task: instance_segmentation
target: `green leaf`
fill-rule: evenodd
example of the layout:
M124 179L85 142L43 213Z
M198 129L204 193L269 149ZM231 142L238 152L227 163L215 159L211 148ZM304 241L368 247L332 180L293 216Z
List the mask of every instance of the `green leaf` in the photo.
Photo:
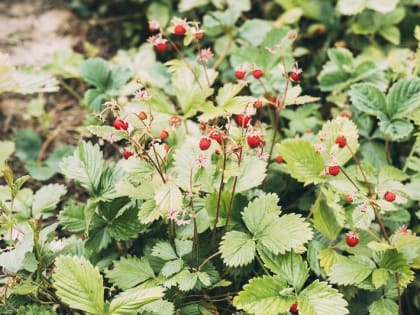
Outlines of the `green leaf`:
M179 12L183 12L188 11L194 8L206 5L207 4L211 1L209 0L181 0L178 5L178 8Z
M65 205L63 209L59 214L59 220L61 225L67 230L71 232L78 233L84 232L86 229L85 210L85 206L81 204L78 204L71 200L70 202Z
M398 304L393 301L389 299L383 298L380 299L375 301L369 306L369 315L397 315L398 313Z
M41 71L35 71L32 69L29 70L25 69L20 69L15 72L14 77L18 83L18 88L16 92L23 94L44 93L53 92L57 92L59 89L59 83L57 79L50 73L45 72Z
M399 0L367 0L367 7L373 10L377 11L381 13L385 13L393 11L397 6L399 2Z
M258 186L262 183L266 176L266 168L267 162L264 161L255 156L245 156L239 168L239 173L237 181L236 189L236 193L242 192L252 188Z
M16 132L14 141L16 146L16 155L21 161L25 162L36 161L40 150L42 145L42 139L37 133L32 130L26 129L21 129Z
M60 200L62 196L66 194L67 192L66 186L59 184L50 184L40 188L35 194L32 204L32 216L37 219L41 216L43 212L49 212L55 209L56 206Z
M143 306L139 309L141 315L173 315L175 311L175 307L173 303L165 300L160 299L160 300L155 301L147 304Z
M385 285L389 278L390 273L386 270L381 268L374 270L372 274L372 283L376 289L380 288L381 286Z
M289 171L292 177L306 184L315 183L313 184L324 182L325 178L321 174L325 166L322 157L316 152L314 147L309 141L301 139L288 139L277 145L278 152L281 152L282 156L286 162L286 167Z
M183 260L181 259L174 259L176 260L171 260L166 262L163 266L161 270L161 274L166 277L169 277L176 273L178 273L183 267Z
M140 258L130 256L126 257L123 257L119 260L114 262L113 269L105 271L107 278L115 285L122 289L126 289L131 288L147 280L155 277L154 272L146 258Z
M258 315L276 315L289 311L290 305L294 303L296 298L292 293L289 295L281 295L280 292L288 285L278 277L265 276L261 278L253 278L244 286L242 291L234 298L233 303L234 306L251 314Z
M384 120L379 121L379 126L381 131L388 137L392 140L395 141L401 141L407 139L407 138L411 133L413 131L414 127L409 121L401 119L389 120L386 119Z
M303 260L301 255L291 252L287 253L284 255L274 255L268 251L260 250L258 252L265 265L273 272L277 274L278 276L296 289L296 291L300 291L300 290L309 276L309 270L307 262Z
M252 262L255 256L255 241L247 234L242 232L236 231L230 231L225 234L222 241L220 246L221 256L223 260L226 265L234 267L247 265Z
M69 178L73 179L80 183L82 187L86 188L90 192L94 194L97 192L99 185L101 176L104 166L104 162L101 150L97 144L94 145L89 142L82 141L72 156L64 158L60 164L62 173Z
M53 275L53 285L56 290L57 296L65 303L73 308L97 315L103 315L104 307L104 289L101 276L99 272L98 268L93 267L91 263L83 257L59 256L55 262L55 269Z
M109 315L131 315L137 313L138 309L146 304L150 303L159 299L164 296L164 289L161 287L153 287L145 288L140 286L122 292L115 297L112 301L109 307Z
M98 89L88 89L84 95L84 102L89 110L94 111L100 111L103 109L103 105L108 98L107 96L102 90Z
M262 196L255 199L251 202L247 206L242 213L243 219L249 231L253 234L258 236L265 231L268 226L272 224L274 219L278 218L279 212L280 214L280 209L278 205L279 199L276 194L266 194Z
M354 84L348 93L350 96L352 103L357 109L370 115L377 116L381 113L387 113L387 104L384 93L378 89L375 85L368 83L361 83L359 84Z
M354 59L352 54L348 49L342 48L331 48L333 49L328 49L327 53L330 60L338 67L344 70L353 68L353 61Z
M339 0L337 4L337 8L340 13L344 15L354 15L359 13L362 12L365 7L366 0Z
M332 267L331 272L329 275L330 281L337 284L344 285L359 284L369 276L375 268L374 262L367 258L362 256L356 257L354 256L350 258L343 257L336 263Z
M398 118L402 118L414 110L420 107L420 78L414 77L410 77L399 81L392 86L389 91L387 98L387 111L390 117L394 119Z
M325 282L319 282L319 280L315 280L299 294L298 299L299 314L310 315L341 315L350 314L347 308L348 304L341 293L340 293Z
M314 228L327 237L330 241L334 241L336 239L342 228L342 225L337 221L336 214L333 208L329 206L327 202L324 197L320 194L312 206L310 211L313 213L313 220L312 220Z
M166 261L171 260L178 259L178 257L171 245L168 242L162 241L160 242L159 242L153 247L152 251L152 255L160 258Z
M33 304L29 304L31 305L21 306L17 309L17 315L54 315L57 313L50 307Z
M272 24L268 21L260 19L249 19L243 23L239 29L239 36L247 40L251 45L255 46L259 46L263 41L266 34L273 28Z
M2 175L5 163L13 153L15 150L15 146L14 142L10 141L0 141L0 176Z
M182 209L182 194L180 190L175 183L169 182L162 185L156 192L155 197L155 201L160 210L165 211L172 209Z
M83 80L92 85L98 88L102 91L106 91L107 88L110 81L111 74L111 70L109 65L106 61L101 58L93 58L84 61L80 67L80 73Z
M401 36L399 28L395 26L389 26L382 28L379 30L379 34L387 40L393 44L398 45L400 44L400 38Z
M262 245L275 254L282 253L298 248L307 242L312 239L313 235L309 223L305 222L301 216L296 214L286 214L275 220L273 222L264 232L259 238Z

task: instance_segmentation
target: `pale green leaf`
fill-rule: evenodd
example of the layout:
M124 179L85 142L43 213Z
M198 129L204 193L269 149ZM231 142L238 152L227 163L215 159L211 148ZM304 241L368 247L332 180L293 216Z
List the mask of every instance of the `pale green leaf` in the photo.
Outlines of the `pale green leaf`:
M234 306L251 314L258 315L277 315L288 311L290 307L295 301L296 297L292 293L289 295L280 295L281 291L286 288L287 284L278 277L273 277L265 276L261 278L253 278L244 286L242 291L234 298L233 303Z
M374 270L372 274L372 283L376 289L377 289L384 285L388 281L390 274L387 270L380 268L375 270Z
M252 262L255 256L255 241L247 234L242 232L236 231L230 231L225 234L222 241L220 246L221 256L223 260L226 265L234 267L247 265Z
M362 12L365 7L366 0L339 0L337 4L337 8L340 13L344 15L354 15L359 13Z
M104 160L98 144L94 145L91 143L82 141L77 148L72 156L64 158L60 164L62 173L67 177L75 180L80 183L82 187L86 188L90 193L95 193L99 187L100 180L104 165Z
M420 78L416 77L410 77L399 81L392 86L389 91L387 98L387 111L390 117L394 119L398 118L402 118L414 110L420 107Z
M322 157L316 152L314 147L309 141L301 139L287 139L277 146L278 152L281 152L282 156L286 162L286 167L289 171L292 177L306 184L315 183L320 183L325 181L325 177L321 176L321 174L325 167Z
M161 274L166 277L169 277L176 273L178 273L183 267L183 260L181 259L174 259L176 260L171 260L166 262L163 266L161 270Z
M385 13L393 11L397 6L399 2L399 0L367 0L367 7L373 10L377 11L381 13Z
M319 253L318 258L319 258L320 266L325 270L326 274L330 274L332 267L344 256L339 255L333 248L323 248Z
M156 192L155 197L155 201L160 210L165 211L172 209L178 209L178 210L182 208L182 194L180 190L175 183L171 182L167 182L160 187Z
M353 66L353 62L354 60L353 55L348 49L342 48L332 48L327 51L327 52L329 59L338 67L345 70L348 69Z
M171 245L168 242L162 241L160 242L159 242L153 247L152 251L152 255L160 258L166 261L171 260L178 259L178 257Z
M398 304L395 302L389 299L381 298L381 299L374 301L369 307L369 315L397 315L398 313Z
M237 193L245 191L251 188L259 186L262 183L266 176L266 168L267 162L264 161L254 156L245 156L239 168L239 173L237 181L236 192Z
M333 283L344 285L359 284L369 276L376 267L373 261L367 258L363 258L362 256L356 257L350 257L352 258L343 257L336 263L332 267L330 275L329 273L330 281Z
M15 72L14 77L18 83L18 88L16 92L23 94L43 93L56 92L59 90L59 83L57 79L51 74L46 72L23 70L19 70Z
M131 288L147 280L155 277L154 272L146 258L140 258L128 256L129 257L123 257L119 260L114 262L114 267L110 270L106 270L105 273L108 279L115 285L122 289L126 289Z
M350 95L351 101L354 106L361 111L371 115L377 116L381 113L385 113L387 110L387 104L384 93L378 89L375 85L368 83L361 83L359 84L353 84L348 94Z
M146 224L148 224L155 221L165 214L165 211L160 210L156 205L155 201L152 199L148 200L147 200L142 204L138 213L138 217L141 223Z
M98 268L93 267L91 263L83 257L59 256L55 262L55 269L53 275L53 285L60 300L67 304L73 308L97 315L103 315L104 307L104 289L101 276L99 272Z
M150 303L159 299L164 296L164 289L161 287L153 287L145 288L140 286L122 292L115 297L112 301L109 307L109 315L131 315L137 313L138 309L146 304Z
M32 216L35 218L39 218L42 214L42 212L48 212L55 209L56 206L60 200L62 196L66 194L67 190L65 186L60 184L50 184L40 188L35 194L32 205Z
M273 223L273 219L278 217L280 210L278 205L279 199L276 194L266 194L262 196L255 199L249 203L242 213L243 219L249 231L255 235L263 233L268 226Z
M342 294L325 282L319 282L319 280L315 280L299 294L298 301L299 313L305 315L341 315L350 314L347 308L348 304L344 298Z
M173 315L175 311L175 307L173 303L162 299L159 299L159 300L149 303L143 306L139 309L141 315Z
M384 119L386 120L383 120L379 121L379 127L382 132L388 137L394 141L401 141L406 139L410 135L414 128L414 126L407 120L400 119L390 120Z
M391 25L380 29L379 32L379 34L387 40L395 45L398 45L400 42L400 38L401 36L399 28Z
M178 5L178 8L179 12L183 12L188 11L194 8L206 5L207 4L211 1L209 0L181 0Z
M336 239L342 228L337 219L333 208L329 206L324 197L320 194L311 208L311 211L313 215L313 219L312 220L314 228L327 237L330 241L334 241Z

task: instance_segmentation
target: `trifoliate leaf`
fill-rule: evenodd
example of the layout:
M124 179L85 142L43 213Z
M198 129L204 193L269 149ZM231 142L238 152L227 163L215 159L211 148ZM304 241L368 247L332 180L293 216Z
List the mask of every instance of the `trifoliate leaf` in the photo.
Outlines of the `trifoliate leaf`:
M127 257L123 257L119 260L114 262L113 268L105 271L106 276L113 284L122 289L126 289L131 288L147 280L156 277L147 259L129 256Z
M319 280L315 280L299 294L298 301L299 313L305 315L341 315L350 314L347 308L348 304L343 295L326 283L324 282L319 282Z
M247 234L242 232L236 231L231 231L226 233L222 240L220 248L221 256L223 260L226 265L234 267L247 265L252 262L255 256L255 241Z
M258 315L277 315L288 311L290 307L295 301L296 298L292 292L288 295L280 295L280 292L287 287L287 283L278 277L265 276L261 278L253 278L244 286L242 291L234 298L233 303L234 306L251 314Z
M53 274L53 285L56 290L57 296L65 303L73 308L97 315L102 315L104 310L104 289L101 276L99 272L98 268L93 267L91 263L83 257L60 256L56 259L55 264L56 268Z
M374 262L369 259L369 258L361 256L354 256L350 258L343 257L336 263L332 267L331 272L329 275L331 282L338 284L344 285L359 284L369 276L376 267Z
M392 273L398 272L399 273L405 275L406 278L411 279L409 280L410 282L413 278L414 274L413 273L410 269L410 267L402 253L398 253L397 250L387 250L384 254L380 263L380 267ZM400 285L404 287L402 284Z
M242 213L243 219L248 229L252 234L257 235L262 234L269 225L273 223L273 219L278 217L280 210L278 205L279 199L276 194L266 194L251 201Z
M95 194L99 187L100 180L104 165L104 161L101 150L98 145L94 145L89 142L82 141L72 156L64 158L60 164L62 172L67 178L73 179L80 183L82 187L86 188L90 193Z
M150 303L159 299L163 297L164 293L164 289L161 287L153 287L145 288L140 286L122 292L115 297L111 302L109 309L109 315L129 315L133 314L137 312L139 308L146 304Z
M315 150L313 146L309 141L301 139L287 139L277 146L278 152L280 152L283 158L286 162L286 167L289 171L292 177L306 184L315 183L313 184L324 182L326 177L320 176L325 167L323 159Z
M369 310L369 315L394 315L398 314L398 304L393 301L389 299L382 298L376 301L375 301L370 305Z

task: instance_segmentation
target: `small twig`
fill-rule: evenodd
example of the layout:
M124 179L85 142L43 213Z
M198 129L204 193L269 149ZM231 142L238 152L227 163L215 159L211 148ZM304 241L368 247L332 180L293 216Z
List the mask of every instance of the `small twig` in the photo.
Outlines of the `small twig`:
M208 263L211 259L221 254L221 253L222 252L218 251L208 257L198 266L197 270L200 271L203 266Z

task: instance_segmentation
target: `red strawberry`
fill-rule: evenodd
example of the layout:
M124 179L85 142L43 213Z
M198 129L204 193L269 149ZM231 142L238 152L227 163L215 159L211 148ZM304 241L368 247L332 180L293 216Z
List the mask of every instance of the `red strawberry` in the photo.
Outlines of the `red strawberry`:
M259 146L261 142L261 139L259 135L250 135L248 136L247 137L247 142L250 148L255 148Z
M293 313L298 313L298 302L295 302L295 303L291 305L289 311Z
M294 81L299 81L300 77L300 73L298 72L293 71L292 73L291 71L290 78Z
M143 121L143 120L147 119L147 114L143 111L138 114L139 119Z
M246 75L246 71L243 69L239 68L235 70L235 77L239 80L240 80L244 79Z
M238 114L240 115L235 115L234 119L237 124L242 127L247 127L249 124L252 118L252 116L250 115Z
M208 138L208 137L204 137L200 139L199 146L200 150L204 151L208 149L209 149L209 148L211 144L211 139Z
M160 133L159 137L163 142L169 135L169 134L166 130L162 130Z
M174 26L174 30L173 30L175 35L180 36L181 36L185 35L186 31L186 29L183 25L179 24L178 24Z
M218 130L214 130L209 134L209 138L213 139L214 140L220 144L222 143L222 133Z
M114 120L113 125L115 129L120 130L127 130L128 128L128 123L122 119L118 118Z
M194 35L195 39L200 40L198 39L202 39L204 35L204 31L203 30L199 30L195 32Z
M161 43L157 43L155 46L155 49L159 52L163 52L167 50L168 47L166 42L159 42Z
M355 232L350 232L346 234L346 241L347 245L351 247L355 247L359 242L359 235Z
M133 155L134 154L130 151L126 149L125 148L122 154L124 158L124 159L128 159L129 157Z
M333 176L337 176L340 172L340 166L338 165L332 165L328 167L328 174L329 174Z
M164 150L167 152L172 148L167 144L165 142L164 146Z
M177 116L173 116L169 118L168 123L171 126L179 127L182 123L182 119L179 117Z
M393 202L396 198L396 194L390 191L386 191L384 194L384 199L389 202Z
M335 142L339 147L340 148L342 148L346 146L347 142L347 141L345 136L337 136Z
M254 103L254 108L258 109L262 107L263 103L262 100L256 100Z
M263 76L263 73L261 69L259 68L255 68L252 73L254 77L254 78L259 79Z
M346 202L351 204L351 202L352 204L354 200L352 195L351 194L347 194L345 197L345 200Z
M283 163L283 161L284 161L282 156L280 155L279 155L275 157L275 162L279 164Z

